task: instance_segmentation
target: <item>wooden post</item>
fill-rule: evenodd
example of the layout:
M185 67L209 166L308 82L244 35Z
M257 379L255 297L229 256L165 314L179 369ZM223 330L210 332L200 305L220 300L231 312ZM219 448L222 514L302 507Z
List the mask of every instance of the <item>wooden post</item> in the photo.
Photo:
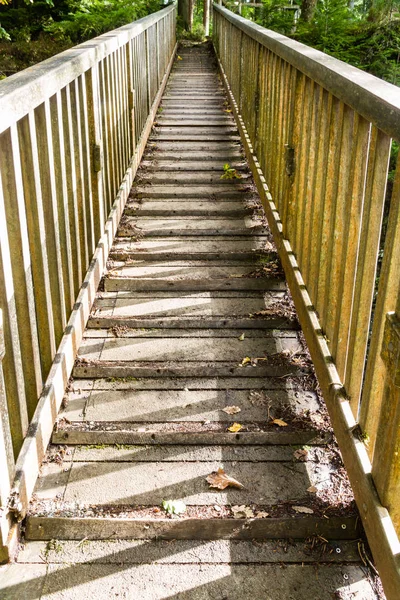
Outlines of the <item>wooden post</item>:
M5 348L3 332L2 312L0 309L0 466L1 464L0 473L0 563L7 561L10 558L7 543L9 539L10 529L10 524L6 509L8 499L15 470L11 434L9 424L8 412L3 375L2 362L5 352Z
M203 17L204 33L207 38L209 36L210 26L210 0L204 0Z

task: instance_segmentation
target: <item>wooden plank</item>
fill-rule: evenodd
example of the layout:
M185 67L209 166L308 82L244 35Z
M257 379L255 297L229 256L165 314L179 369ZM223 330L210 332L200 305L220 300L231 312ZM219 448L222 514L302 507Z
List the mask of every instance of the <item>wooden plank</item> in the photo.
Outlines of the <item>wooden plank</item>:
M355 518L332 517L326 520L316 517L253 519L202 519L186 518L181 520L161 519L145 519L97 518L37 517L31 516L27 522L26 539L44 540L53 539L73 539L77 540L88 539L192 539L242 539L251 540L280 539L284 538L303 539L314 533L328 539L356 539L359 534Z
M52 434L52 443L74 445L101 445L105 444L134 445L165 445L169 446L182 445L224 446L283 445L322 445L331 441L331 435L310 429L306 429L287 432L275 432L271 431L257 432L243 432L233 435L228 432L192 431L155 431L154 424L149 424L146 432L142 422L133 423L131 430L119 426L118 430L106 430L94 427L90 430L80 429L73 429L67 430L60 428ZM182 423L180 429L185 429Z

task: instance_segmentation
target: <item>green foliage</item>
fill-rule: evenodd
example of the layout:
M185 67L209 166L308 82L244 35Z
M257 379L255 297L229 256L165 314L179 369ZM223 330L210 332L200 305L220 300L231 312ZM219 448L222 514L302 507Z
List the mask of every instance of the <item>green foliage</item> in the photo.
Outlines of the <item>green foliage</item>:
M121 2L121 0L67 0L69 11L65 18L59 21L50 22L44 26L44 30L56 37L58 39L68 38L75 43L83 41L143 17L152 12L159 10L160 6L159 0L137 0L133 3L126 2Z
M394 84L400 85L400 0L354 0L353 4L346 0L318 0L311 22L304 22L294 11L283 8L288 5L287 0L262 0L264 5L261 11L248 8L248 14L243 14L264 26L294 38L304 43L369 72Z
M223 166L224 173L221 175L221 179L240 179L241 177L242 176L238 173L236 169L232 167L227 163Z
M352 62L355 58L351 56L352 50L352 32L351 28L355 20L355 16L349 8L347 0L320 0L317 4L313 18L310 23L299 22L295 35L297 39L322 51L330 53L340 59Z
M160 0L135 0L126 2L122 0L53 0L14 0L12 5L2 6L0 1L0 79L43 60L75 44L133 21L159 9L163 6Z
M184 514L186 511L186 506L184 502L180 500L163 500L162 502L162 506L167 513L171 515L175 514L176 515Z
M292 32L294 25L294 18L295 12L289 8L289 2L286 0L262 0L263 7L259 14L256 9L252 9L255 11L256 19L261 25L267 28L272 29L288 36Z

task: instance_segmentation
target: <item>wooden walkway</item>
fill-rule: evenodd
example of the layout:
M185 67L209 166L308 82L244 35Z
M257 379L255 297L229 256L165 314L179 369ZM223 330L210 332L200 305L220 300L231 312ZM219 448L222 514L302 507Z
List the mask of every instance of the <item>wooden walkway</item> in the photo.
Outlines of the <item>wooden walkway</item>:
M240 140L208 45L180 48L150 141L115 240L103 287L99 290L73 375L27 520L26 545L16 564L7 567L0 585L0 598L155 598L310 600L347 599L371 600L380 597L360 557L364 550L356 511L308 356L250 173L243 158ZM224 473L242 485L221 489L209 485L227 483Z

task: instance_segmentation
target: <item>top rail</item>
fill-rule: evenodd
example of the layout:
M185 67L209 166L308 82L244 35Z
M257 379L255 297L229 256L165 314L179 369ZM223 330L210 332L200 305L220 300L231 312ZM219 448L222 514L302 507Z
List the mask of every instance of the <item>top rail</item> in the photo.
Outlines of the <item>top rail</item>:
M162 19L176 10L174 5L170 5L165 8L124 26L78 45L11 76L0 83L0 134L43 102L118 49L153 26Z
M212 10L223 15L225 19L261 45L270 50L357 111L361 115L394 139L400 140L400 88L322 52L252 22L215 3Z

